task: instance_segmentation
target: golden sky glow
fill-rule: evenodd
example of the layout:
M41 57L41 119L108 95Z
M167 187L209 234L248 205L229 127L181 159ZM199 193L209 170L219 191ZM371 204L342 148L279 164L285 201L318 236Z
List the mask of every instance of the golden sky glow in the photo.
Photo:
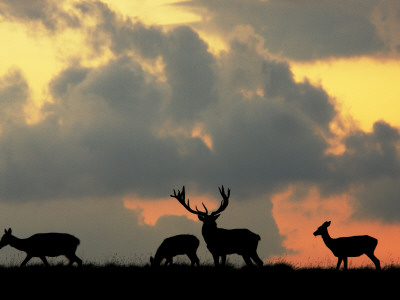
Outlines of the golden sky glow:
M41 89L45 87L48 82L61 65L56 56L55 42L45 36L41 37L39 32L39 37L29 33L24 26L16 24L11 24L3 21L0 26L0 32L2 39L7 41L0 44L0 73L4 74L11 68L19 68L29 80L30 87L35 98L41 97Z
M40 120L39 108L45 101L49 101L47 87L51 79L67 65L78 63L83 66L90 67L97 66L110 59L109 53L105 52L100 56L91 55L85 42L84 32L72 29L67 29L60 33L52 35L45 34L40 26L29 27L21 23L2 21L0 25L0 33L2 40L8 42L0 44L0 75L4 75L9 70L15 68L21 71L27 79L30 88L31 102L26 106L27 116L27 122L34 123ZM123 0L113 1L103 1L123 15L140 21L149 25L164 25L181 24L200 20L198 16L173 4L186 1L164 0L155 0L137 1ZM90 27L93 20L85 19L86 25Z
M302 81L306 77L313 83L322 86L341 106L342 114L354 118L364 130L370 131L374 122L383 119L395 126L400 126L398 115L400 108L400 85L396 83L396 78L400 78L400 62L393 60L382 60L367 58L346 59L319 61L308 63L291 62L291 68L297 81ZM79 57L81 65L96 65L104 61L104 57L91 57L85 54L85 45L81 33L72 30L68 30L56 36L46 36L39 31L29 30L24 26L15 23L1 22L0 33L3 39L9 42L0 44L0 74L4 74L11 68L20 68L28 80L34 103L41 104L46 97L46 88L49 81L62 68L66 61ZM199 16L173 4L177 1L169 0L136 1L120 0L118 1L104 1L127 16L136 18L147 24L155 24L164 25L200 21ZM221 38L200 32L205 40L209 43L210 50L216 53L222 50L227 50L226 45ZM35 120L38 116L32 115L30 119Z
M352 116L359 124L362 129L366 131L370 131L374 122L384 120L394 126L400 126L400 120L399 116L400 108L400 87L399 83L400 73L400 62L393 60L382 60L367 58L355 58L351 59L347 59L320 61L305 64L297 63L292 63L291 66L296 80L301 81L306 77L313 83L321 86L340 104L343 116Z
M153 24L162 25L169 25L186 23L200 20L200 17L182 8L175 5L175 3L184 2L186 0L175 1L177 0L145 0L141 1L121 0L113 1L115 0L106 0L104 2L115 8L123 14L135 18L139 19L146 24L153 25Z

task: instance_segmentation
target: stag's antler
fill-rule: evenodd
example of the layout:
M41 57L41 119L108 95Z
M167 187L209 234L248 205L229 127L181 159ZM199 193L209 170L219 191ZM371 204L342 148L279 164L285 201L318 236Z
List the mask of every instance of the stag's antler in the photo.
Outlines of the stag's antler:
M169 196L177 199L188 211L194 214L205 217L210 216L215 216L219 214L225 210L229 203L230 191L229 187L226 195L223 185L219 190L221 195L223 199L221 202L220 206L217 210L212 212L209 216L208 211L208 210L203 202L202 204L205 210L204 212L198 210L197 206L196 205L196 210L194 210L190 207L189 200L188 198L187 202L185 202L185 189L184 185L181 192L179 189L177 194L174 188L174 194Z
M185 201L185 188L183 185L182 191L179 191L179 189L177 194L174 188L173 192L174 190L174 195L169 195L174 198L175 198L190 212L194 214L202 216L206 216L208 215L208 211L204 204L205 203L202 203L204 208L205 208L205 212L199 211L196 205L196 210L191 209L188 198L187 203Z
M229 187L228 189L227 196L226 194L223 185L219 189L220 193L223 199L221 202L220 207L215 211L210 214L213 215L213 216L219 214L225 210L229 203L230 191Z

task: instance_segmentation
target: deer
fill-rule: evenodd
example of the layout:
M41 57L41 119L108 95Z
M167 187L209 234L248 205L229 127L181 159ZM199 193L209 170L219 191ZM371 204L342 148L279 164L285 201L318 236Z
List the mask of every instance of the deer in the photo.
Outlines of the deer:
M327 229L330 225L332 221L326 221L312 234L315 236L321 235L323 240L325 244L332 252L338 259L336 269L338 271L343 260L344 264L344 269L347 270L347 263L348 257L356 257L360 256L364 254L368 256L374 264L377 270L380 270L380 262L378 258L374 256L374 251L377 245L378 241L376 238L367 235L333 238L331 238L329 234Z
M216 221L220 215L227 207L229 203L230 191L229 187L226 195L223 185L219 190L222 197L221 203L218 209L209 214L207 207L202 203L205 211L201 211L196 207L196 211L190 207L189 198L186 203L185 196L185 187L183 186L182 190L177 192L173 190L174 194L169 196L177 199L180 204L188 211L193 214L197 215L199 220L203 222L202 229L202 234L208 249L213 256L214 264L216 267L220 266L219 262L221 257L221 266L224 266L226 262L226 256L230 254L236 254L241 255L248 266L253 266L252 259L259 267L263 266L263 262L259 257L257 253L257 248L258 244L261 239L259 235L254 233L247 229L225 229L217 227Z
M26 252L26 257L20 265L20 267L25 266L30 259L34 257L39 257L46 267L50 265L45 257L54 257L64 255L69 261L69 265L71 265L75 262L80 266L82 266L82 260L75 254L77 247L80 243L80 240L74 236L66 233L38 233L24 239L18 238L12 235L12 230L10 228L4 230L5 232L0 241L0 249L8 245L18 250Z
M161 244L158 248L154 257L150 257L150 262L152 267L156 267L160 265L163 259L166 259L164 266L171 265L173 264L173 257L186 254L191 262L191 266L199 265L199 259L196 253L199 246L199 240L196 236L188 234L181 234L166 238Z

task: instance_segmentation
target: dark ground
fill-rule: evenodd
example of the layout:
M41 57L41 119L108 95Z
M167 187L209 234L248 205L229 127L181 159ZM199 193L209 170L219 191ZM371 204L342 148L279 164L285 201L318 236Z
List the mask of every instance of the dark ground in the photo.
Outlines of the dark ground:
M58 265L47 268L40 265L32 265L24 268L14 267L0 267L0 278L2 294L21 297L26 296L43 299L74 298L104 299L111 297L115 299L141 299L148 295L152 299L163 297L174 297L170 300L183 299L188 299L192 297L208 299L237 299L241 298L248 299L291 299L295 298L312 299L331 299L335 298L344 299L362 299L367 296L369 300L378 297L378 299L397 298L400 281L400 267L387 267L380 271L369 268L351 269L347 271L322 268L294 268L286 264L266 265L262 268L235 268L230 266L223 268L216 268L209 266L192 267L185 265L176 265L155 269L145 266L103 265L105 266L87 265L80 267L70 267Z

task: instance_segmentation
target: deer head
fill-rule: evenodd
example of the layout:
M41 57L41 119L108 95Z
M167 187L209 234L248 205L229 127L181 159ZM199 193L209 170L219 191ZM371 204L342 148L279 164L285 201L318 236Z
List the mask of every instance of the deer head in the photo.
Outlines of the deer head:
M169 196L177 199L182 205L187 210L192 213L198 216L199 220L208 225L216 225L216 220L224 210L225 210L229 203L230 190L229 187L226 195L223 185L219 190L223 200L222 200L219 208L209 214L207 207L202 202L203 208L204 206L204 211L200 211L196 205L195 210L190 207L189 200L185 201L185 187L183 186L182 190L176 192L174 188L174 194Z
M331 221L328 221L324 222L314 233L313 232L314 236L323 235L326 231L327 233L327 227L329 227L331 223Z
M4 247L5 246L9 245L10 241L10 239L12 236L12 231L10 227L8 230L6 229L3 231L5 232L0 241L0 249Z

